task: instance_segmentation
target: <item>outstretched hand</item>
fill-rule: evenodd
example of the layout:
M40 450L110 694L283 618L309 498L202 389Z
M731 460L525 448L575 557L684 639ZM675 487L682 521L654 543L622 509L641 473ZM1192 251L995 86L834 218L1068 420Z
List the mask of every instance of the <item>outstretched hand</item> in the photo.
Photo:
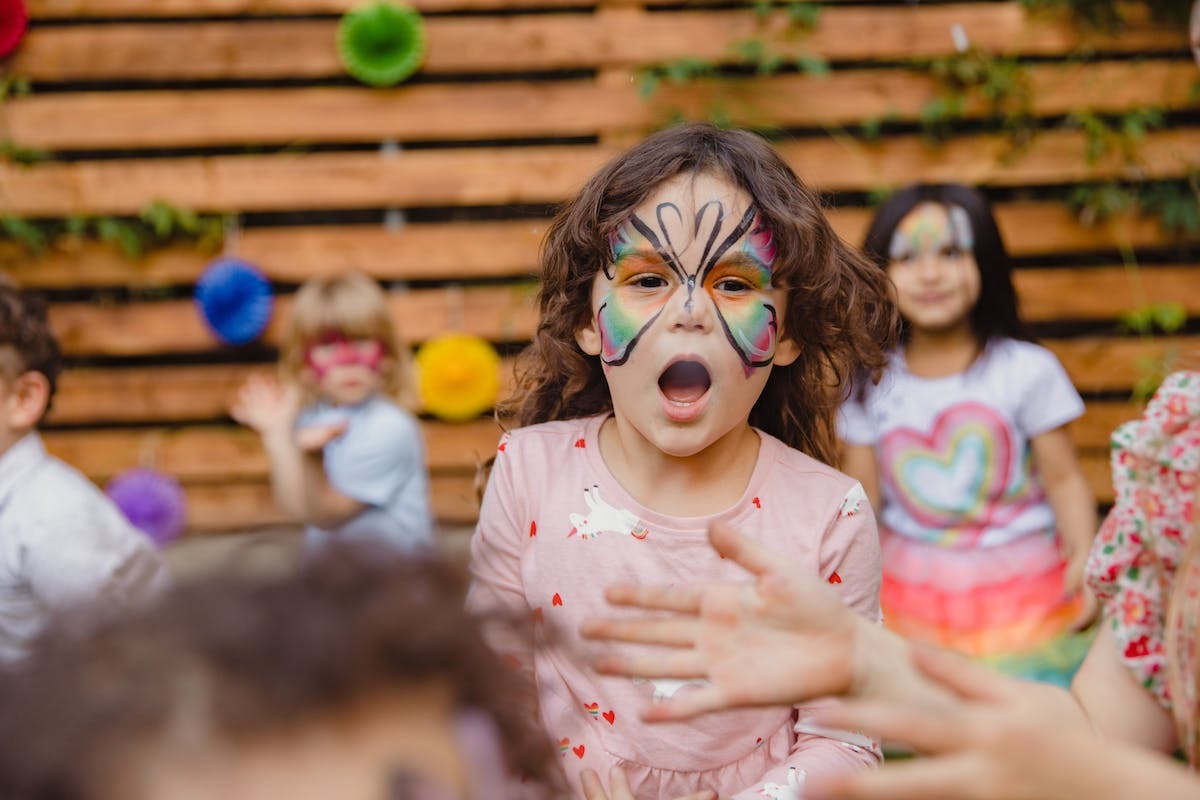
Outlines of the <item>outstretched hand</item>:
M804 700L849 691L857 678L855 661L860 638L876 630L844 605L836 593L816 577L728 527L714 524L708 536L716 551L746 569L756 580L734 584L709 583L690 586L645 586L621 585L609 587L606 596L612 604L671 614L626 618L591 619L584 624L581 634L591 639L667 646L675 650L664 653L615 649L596 663L596 670L607 674L649 678L707 679L709 684L648 707L643 715L649 720L676 720L731 707L793 704Z
M847 800L919 800L961 798L965 800L1001 800L1005 798L1058 798L1099 797L1093 775L1102 743L1092 732L1075 699L1065 690L1006 677L956 655L924 648L913 650L913 662L925 676L949 691L939 702L931 703L884 700L852 700L817 712L816 721L821 725L862 731L883 739L907 743L925 756L856 775L811 780L806 787L808 797Z
M300 391L295 387L285 386L274 376L263 374L253 374L239 388L229 411L234 420L253 429L262 435L290 435L301 405Z

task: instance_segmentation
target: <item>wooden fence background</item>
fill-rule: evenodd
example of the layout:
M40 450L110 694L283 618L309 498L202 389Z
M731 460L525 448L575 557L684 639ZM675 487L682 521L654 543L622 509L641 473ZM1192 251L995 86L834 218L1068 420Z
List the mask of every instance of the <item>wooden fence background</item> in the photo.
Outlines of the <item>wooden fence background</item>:
M191 288L212 255L185 242L129 259L111 244L76 239L35 254L15 240L0 241L0 268L51 298L53 322L71 362L45 429L50 448L99 482L138 463L176 475L188 491L190 533L241 530L281 523L268 492L266 461L254 435L233 425L225 413L232 391L250 371L269 367L290 293L308 276L344 266L365 270L390 286L397 321L415 343L454 326L485 336L511 354L532 331L531 280L538 242L551 210L618 149L676 115L702 118L718 108L736 124L772 125L788 161L830 200L833 225L849 242L862 239L874 191L918 180L951 179L985 185L1018 265L1017 282L1024 310L1088 399L1087 416L1074 427L1088 475L1102 501L1111 497L1106 460L1107 433L1137 410L1129 392L1155 358L1200 347L1200 326L1148 338L1123 332L1117 320L1141 304L1169 301L1200 317L1200 233L1172 233L1132 208L1086 226L1062 199L1074 187L1112 180L1167 181L1187 178L1200 163L1197 75L1184 32L1135 12L1115 33L1090 29L1066 15L1042 16L1010 1L918 4L829 2L820 9L811 32L790 31L782 10L764 20L744 3L553 0L411 0L426 17L428 59L415 78L389 91L364 88L345 76L333 47L336 22L351 0L27 0L33 24L3 73L30 81L33 91L0 104L0 141L9 151L49 150L54 157L32 164L0 161L0 214L29 221L77 215L135 215L154 200L202 213L238 214L235 253L261 266L278 288L276 320L263 342L238 349L218 345L192 308ZM944 143L932 146L921 133L920 117L944 91L927 62L953 56L955 24L973 45L1003 58L1017 58L1032 88L1029 108L1040 131L1019 149L988 119L987 103L969 97ZM499 433L490 419L456 425L426 421L437 516L446 524L468 524L475 516L471 477L478 458L491 452ZM831 74L791 69L760 77L740 71L640 92L640 70L689 57L729 63L733 46L756 37L787 54L824 59ZM1162 111L1161 123L1136 139L1136 155L1115 147L1088 159L1089 136L1063 119L1082 112L1117 121L1146 108ZM403 210L404 226L384 226L388 208ZM877 137L860 128L883 119Z

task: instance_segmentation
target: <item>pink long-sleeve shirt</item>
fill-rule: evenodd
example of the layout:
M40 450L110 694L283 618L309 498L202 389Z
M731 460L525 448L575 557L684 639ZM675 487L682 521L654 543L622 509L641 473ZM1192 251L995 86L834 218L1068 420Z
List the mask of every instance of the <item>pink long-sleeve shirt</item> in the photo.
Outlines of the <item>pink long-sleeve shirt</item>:
M676 518L643 507L621 487L606 466L599 451L598 434L603 416L535 425L514 431L501 440L471 548L473 582L468 600L472 610L533 617L529 636L511 635L498 644L506 659L535 674L542 723L558 748L567 780L578 794L580 770L591 767L604 776L613 764L623 766L638 800L666 800L708 787L725 798L797 798L806 775L861 769L880 760L876 743L851 733L807 731L794 707L779 707L721 712L685 722L648 724L639 719L639 710L658 699L695 689L694 682L631 679L596 675L588 666L599 645L582 640L577 631L584 619L615 613L603 598L604 587L616 582L660 584L747 580L746 572L717 556L706 541L709 523L722 520L833 583L847 604L872 622L879 620L880 559L876 524L861 487L852 479L761 432L759 458L743 496L728 510L711 516Z

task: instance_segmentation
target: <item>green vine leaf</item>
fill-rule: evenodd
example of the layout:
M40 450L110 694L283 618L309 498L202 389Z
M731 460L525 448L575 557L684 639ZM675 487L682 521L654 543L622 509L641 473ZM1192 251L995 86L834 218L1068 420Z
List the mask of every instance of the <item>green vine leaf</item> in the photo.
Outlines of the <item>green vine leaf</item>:
M0 219L0 228L7 238L17 241L33 254L40 254L48 247L48 238L40 227L26 220L10 215L2 215Z

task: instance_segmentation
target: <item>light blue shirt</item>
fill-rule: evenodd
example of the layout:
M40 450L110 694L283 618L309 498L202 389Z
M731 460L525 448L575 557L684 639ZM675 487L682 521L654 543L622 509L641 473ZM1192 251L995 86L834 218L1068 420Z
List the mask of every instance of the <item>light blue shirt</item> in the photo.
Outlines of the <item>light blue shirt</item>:
M315 549L336 539L377 540L405 552L423 549L433 545L433 525L429 502L429 484L422 433L418 422L414 416L383 397L375 396L356 406L334 406L322 403L305 410L298 419L297 428L347 422L346 431L326 445L323 454L325 471L331 486L339 492L369 507L332 531L311 525L305 530L309 549Z

